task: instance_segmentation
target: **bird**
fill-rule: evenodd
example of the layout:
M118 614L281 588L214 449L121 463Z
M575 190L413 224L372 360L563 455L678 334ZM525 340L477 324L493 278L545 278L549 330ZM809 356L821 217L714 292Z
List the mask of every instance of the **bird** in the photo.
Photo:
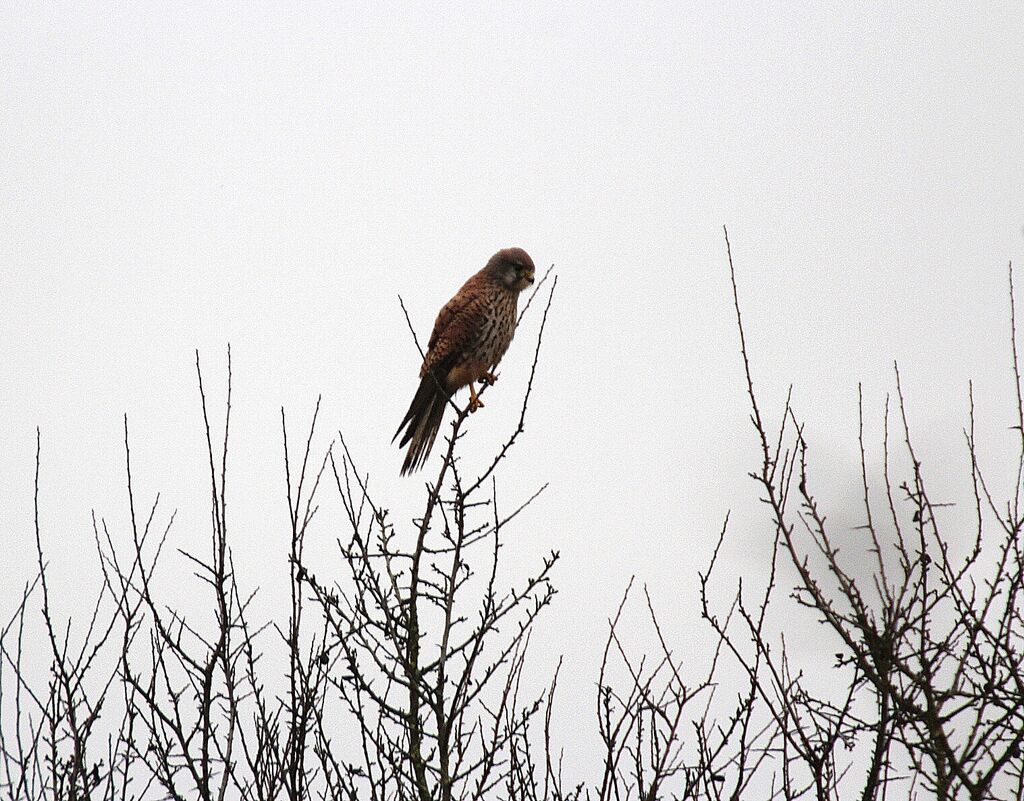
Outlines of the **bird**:
M474 385L477 381L488 386L497 381L493 371L507 350L513 338L517 322L517 303L519 294L535 282L535 267L531 257L520 247L501 249L491 257L484 267L468 279L437 315L420 372L419 386L392 442L402 434L398 448L408 447L400 473L402 477L421 468L428 457L441 424L446 406L457 391L468 385L470 393L469 411L474 412L483 406Z

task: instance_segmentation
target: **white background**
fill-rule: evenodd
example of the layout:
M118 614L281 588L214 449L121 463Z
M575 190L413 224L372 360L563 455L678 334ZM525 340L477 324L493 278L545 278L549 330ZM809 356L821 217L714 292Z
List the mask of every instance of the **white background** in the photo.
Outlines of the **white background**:
M442 304L497 248L518 244L560 276L523 441L498 477L507 507L550 481L505 548L509 577L524 577L544 551L560 550L559 595L532 644L538 682L567 654L562 711L568 721L590 717L602 630L631 574L646 583L683 652L708 638L697 618L696 575L729 508L735 516L719 589L725 599L737 574L762 579L770 532L747 472L757 464L731 306L722 224L729 225L757 384L774 421L791 382L837 524L857 526L856 397L862 381L869 439L877 444L896 359L938 500L965 500L967 381L974 378L983 442L997 460L1010 451L1014 416L1008 340L1007 262L1024 254L1024 17L1017 3L961 4L517 4L504 10L372 2L281 7L246 4L8 4L0 17L0 528L5 618L33 569L32 488L36 425L42 429L41 524L61 612L76 614L98 584L90 518L94 508L127 543L122 414L129 415L138 497L178 510L173 546L202 549L210 517L193 351L200 349L214 408L223 398L225 346L233 348L235 387L228 495L232 541L249 587L262 586L262 612L282 611L287 537L279 414L285 405L299 439L318 394L324 394L319 452L340 428L382 503L408 521L423 498L422 482L397 477L402 455L388 442L416 387L418 359L396 299L401 293L423 338ZM465 462L480 464L515 423L538 317L513 345L463 448ZM186 605L195 591L184 561L171 552L163 563L169 598ZM341 523L331 500L315 544L326 560Z

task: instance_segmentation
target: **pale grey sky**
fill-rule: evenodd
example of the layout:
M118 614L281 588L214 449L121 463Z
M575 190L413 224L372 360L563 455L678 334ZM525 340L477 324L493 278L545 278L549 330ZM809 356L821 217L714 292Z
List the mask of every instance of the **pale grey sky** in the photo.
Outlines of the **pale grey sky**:
M862 381L874 432L899 359L913 419L935 454L959 454L970 377L995 448L1011 417L1005 264L1024 255L1024 15L1019 4L706 3L453 5L413 4L10 4L0 18L0 529L5 557L4 610L32 572L31 491L35 425L43 430L43 534L72 607L77 593L94 587L90 508L125 523L121 414L132 426L138 491L179 509L177 545L205 543L207 512L193 350L201 350L210 386L221 392L224 345L233 344L235 380L231 493L235 540L256 583L272 589L284 569L286 535L278 415L283 403L298 427L323 392L323 444L340 427L377 490L398 514L413 515L423 493L418 479L399 479L400 453L388 442L415 388L418 361L396 299L401 292L422 337L442 303L500 246L522 245L541 267L554 263L560 277L524 439L499 479L508 504L551 481L506 551L513 569L525 570L547 549L561 550L560 595L535 640L537 668L549 671L559 652L579 654L580 673L566 680L566 704L590 715L598 636L631 573L647 583L682 639L697 638L695 578L727 509L737 510L729 570L755 573L766 533L747 471L755 462L727 280L722 224L729 225L758 385L777 404L789 384L841 502L845 470L855 476L856 384ZM465 458L482 460L513 423L531 351L532 325L513 345L464 448Z

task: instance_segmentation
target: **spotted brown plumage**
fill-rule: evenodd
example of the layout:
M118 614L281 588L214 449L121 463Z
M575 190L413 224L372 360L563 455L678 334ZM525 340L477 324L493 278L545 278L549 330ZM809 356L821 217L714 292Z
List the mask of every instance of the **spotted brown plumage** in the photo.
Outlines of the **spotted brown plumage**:
M519 247L499 250L478 273L472 276L442 309L437 316L420 373L419 387L392 441L402 433L399 447L409 446L401 470L402 476L420 468L429 454L441 424L446 406L453 395L464 386L469 386L471 413L484 405L477 396L475 382L494 383L493 372L515 335L518 293L534 282L535 267L529 255Z

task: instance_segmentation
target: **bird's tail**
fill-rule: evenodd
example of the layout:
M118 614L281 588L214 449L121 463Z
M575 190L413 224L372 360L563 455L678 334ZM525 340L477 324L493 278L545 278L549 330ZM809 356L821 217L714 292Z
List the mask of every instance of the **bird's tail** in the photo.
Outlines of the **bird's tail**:
M409 442L409 447L401 469L401 475L406 475L419 469L427 459L440 427L447 404L451 396L431 372L427 372L422 378L418 389L407 412L394 436L392 442L405 429L399 444L402 448Z

